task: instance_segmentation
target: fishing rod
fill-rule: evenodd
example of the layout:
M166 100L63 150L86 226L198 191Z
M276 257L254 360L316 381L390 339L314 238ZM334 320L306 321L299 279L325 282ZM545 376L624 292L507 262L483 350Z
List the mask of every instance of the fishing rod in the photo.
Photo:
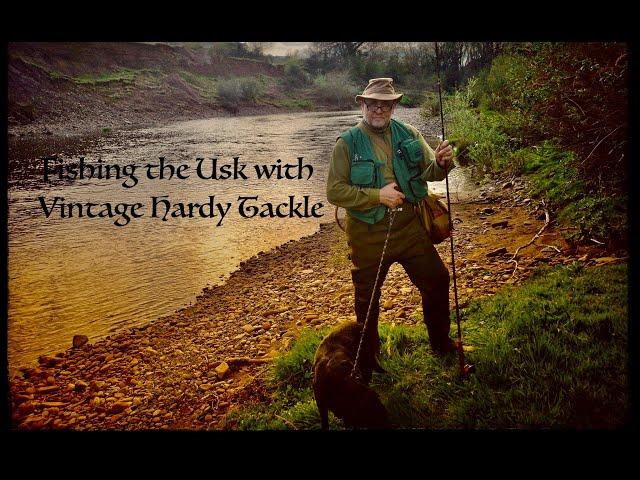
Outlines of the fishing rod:
M453 229L450 197L448 177L448 168L445 168L445 174L447 201L447 205L449 213L450 244L451 250L453 279L454 287L454 294L456 311L457 331L458 337L456 343L456 347L458 351L461 375L464 379L471 373L475 372L475 365L465 363L461 330L457 288L453 237ZM435 42L436 64L440 110L440 114L442 131L442 142L445 142L445 132L440 73L440 62L438 42Z

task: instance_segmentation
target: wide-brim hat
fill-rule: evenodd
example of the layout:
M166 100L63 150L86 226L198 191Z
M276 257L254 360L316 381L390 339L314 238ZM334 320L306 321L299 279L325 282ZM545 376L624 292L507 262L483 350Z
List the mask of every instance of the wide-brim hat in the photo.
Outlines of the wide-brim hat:
M362 94L356 96L355 99L357 103L362 99L370 99L386 101L392 100L393 101L401 99L404 95L401 93L396 93L393 84L393 78L375 78L369 80L369 83Z

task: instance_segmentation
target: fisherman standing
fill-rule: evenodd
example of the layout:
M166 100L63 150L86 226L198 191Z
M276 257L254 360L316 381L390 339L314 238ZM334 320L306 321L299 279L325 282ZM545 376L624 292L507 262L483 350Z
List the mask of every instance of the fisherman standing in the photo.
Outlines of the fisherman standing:
M449 307L449 272L425 232L411 204L416 203L427 194L427 181L441 181L453 166L453 151L447 140L442 142L434 152L414 126L392 119L396 106L404 94L395 92L392 78L371 79L361 95L355 96L363 114L363 120L342 134L333 148L327 184L327 197L330 203L347 209L346 230L352 265L351 273L355 291L355 311L358 323L365 322L389 225L391 209L396 209L367 326L363 354L370 359L378 356L380 348L378 325L380 290L390 266L396 262L400 263L421 293L424 319L433 351L439 356L456 350L455 342L449 337L450 326Z

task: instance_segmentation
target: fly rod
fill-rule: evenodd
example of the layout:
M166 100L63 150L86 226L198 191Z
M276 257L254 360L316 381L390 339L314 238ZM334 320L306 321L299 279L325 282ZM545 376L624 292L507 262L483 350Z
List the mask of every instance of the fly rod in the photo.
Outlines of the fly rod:
M471 373L475 372L475 366L465 362L461 331L458 296L457 289L455 259L454 254L453 231L448 175L448 168L445 168L445 178L446 184L447 204L449 212L450 243L451 250L455 305L458 338L456 344L459 357L460 371L463 378L465 378ZM436 64L440 110L440 114L442 131L442 142L445 142L445 132L440 74L440 60L438 42L435 42Z

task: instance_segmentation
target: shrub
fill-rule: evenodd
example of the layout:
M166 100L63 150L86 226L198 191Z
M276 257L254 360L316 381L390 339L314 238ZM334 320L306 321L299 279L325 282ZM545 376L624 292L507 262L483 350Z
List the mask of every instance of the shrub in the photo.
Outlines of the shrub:
M257 80L253 78L241 78L240 81L240 93L242 99L249 102L256 103L263 91L263 87L261 83Z
M321 75L314 80L313 90L315 95L325 102L341 107L352 107L354 104L354 97L358 94L359 90L349 80L348 74L344 72L333 72L326 75Z
M417 95L414 94L410 95L405 93L401 99L399 103L403 106L407 107L412 108L419 106L421 104L420 99Z
M291 87L300 87L309 83L309 76L305 69L301 60L295 57L290 58L284 66L284 76L283 80L286 86Z
M444 103L445 120L450 130L449 134L451 138L455 139L467 146L468 156L480 167L492 170L496 170L504 166L509 155L509 138L502 130L502 116L495 112L479 112L470 108L471 96L472 81L466 90L458 91L447 97Z
M440 115L440 104L439 95L434 92L429 92L424 95L424 98L421 104L421 111L420 113L422 117L427 118Z
M224 79L219 81L217 87L217 95L222 105L226 108L236 108L238 105L242 96L242 92L240 82L235 77L230 79Z
M257 80L253 78L231 78L220 80L217 85L217 95L222 105L226 108L236 108L241 101L255 103L261 94L263 90L262 84Z

